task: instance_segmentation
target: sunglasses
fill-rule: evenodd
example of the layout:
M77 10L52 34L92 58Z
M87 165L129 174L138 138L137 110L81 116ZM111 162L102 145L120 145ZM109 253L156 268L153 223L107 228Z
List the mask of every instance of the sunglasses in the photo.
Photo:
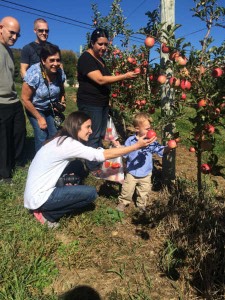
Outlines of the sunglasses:
M53 58L49 59L50 64L51 63L56 62L61 62L61 59L51 59Z
M103 44L106 48L108 45L108 43L96 43L100 46L103 46Z
M14 36L12 35L16 35L17 39L18 38L21 36L19 32L12 31L8 29L8 28L4 26L6 29L10 34L10 35Z
M48 33L49 33L49 29L38 29L36 30L40 33L45 33L43 32Z

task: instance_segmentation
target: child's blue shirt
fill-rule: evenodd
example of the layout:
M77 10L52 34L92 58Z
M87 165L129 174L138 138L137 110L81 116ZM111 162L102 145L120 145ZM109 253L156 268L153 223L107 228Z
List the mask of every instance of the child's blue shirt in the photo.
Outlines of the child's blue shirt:
M157 141L153 142L153 143L146 147L132 152L124 156L125 159L126 157L127 163L127 172L136 177L144 177L148 175L152 172L153 167L153 163L152 154L156 153L158 156L162 157L165 146L160 145ZM126 140L125 145L125 146L129 146L135 144L137 141L136 135L132 135Z

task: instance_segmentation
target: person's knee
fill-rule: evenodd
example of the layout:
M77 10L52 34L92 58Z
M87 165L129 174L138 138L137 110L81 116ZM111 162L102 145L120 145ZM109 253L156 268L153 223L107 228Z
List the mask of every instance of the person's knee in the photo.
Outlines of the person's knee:
M87 186L87 188L86 192L87 192L89 196L89 200L92 201L94 201L98 196L97 192L95 187L89 186Z

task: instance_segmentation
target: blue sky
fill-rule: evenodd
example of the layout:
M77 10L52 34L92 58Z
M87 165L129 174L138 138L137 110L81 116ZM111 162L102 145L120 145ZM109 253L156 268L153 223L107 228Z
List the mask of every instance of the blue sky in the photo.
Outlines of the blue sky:
M34 40L35 36L33 32L33 21L39 17L43 17L48 21L50 30L49 41L58 45L61 49L72 50L79 53L80 46L86 44L86 33L92 31L91 27L93 12L90 4L97 4L100 13L105 17L108 13L113 0L37 0L14 0L7 2L0 0L0 18L9 15L16 17L20 21L21 27L21 36L14 46L16 48L21 48L26 44ZM198 18L193 18L190 9L194 7L194 0L176 0L175 9L175 23L183 25L177 32L177 37L185 36L187 41L191 41L196 48L200 48L199 40L201 40L206 33L205 24L201 22ZM134 31L146 26L148 19L145 13L154 9L160 4L160 0L122 0L120 4L123 11L124 16L127 17L127 22ZM215 41L212 45L219 45L224 39L225 33L225 29L218 27L214 27L211 33ZM75 20L89 25L77 23L62 18L58 18L48 15L50 13ZM46 14L28 9L14 4L15 3L46 12ZM74 24L68 24L51 19L52 18L72 23ZM218 0L219 5L225 5L225 0ZM19 10L27 11L28 13L20 11ZM140 45L141 42L136 43Z

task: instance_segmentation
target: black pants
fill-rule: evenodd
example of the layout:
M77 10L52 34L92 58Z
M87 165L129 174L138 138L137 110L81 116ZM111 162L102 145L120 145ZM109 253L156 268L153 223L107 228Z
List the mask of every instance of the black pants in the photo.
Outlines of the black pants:
M10 104L0 104L0 178L8 178L12 176L12 172L15 166L16 162L20 160L22 155L25 141L26 133L26 128L25 117L23 109L21 102L18 102Z

